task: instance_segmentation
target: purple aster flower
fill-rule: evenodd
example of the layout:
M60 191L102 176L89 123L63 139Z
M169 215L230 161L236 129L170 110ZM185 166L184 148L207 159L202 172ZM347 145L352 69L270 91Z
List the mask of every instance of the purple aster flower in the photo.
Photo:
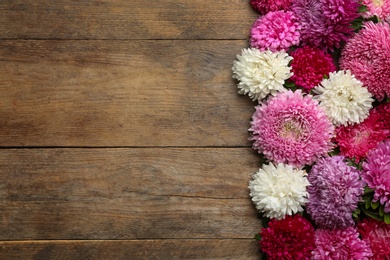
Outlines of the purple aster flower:
M328 260L332 259L347 260L368 260L373 255L369 246L366 242L359 239L359 235L356 229L351 227L344 230L317 230L315 233L315 241L316 249L312 253L312 260Z
M358 17L358 3L354 0L293 0L292 9L301 27L301 42L306 45L308 45L322 49L331 50L335 48L339 48L342 41L346 41L352 34L353 30L351 26L351 22Z
M318 105L317 101L313 100L311 95L307 95L303 96L300 89L295 92L289 91L278 94L261 105L257 106L254 114L252 118L251 127L249 130L253 132L252 140L254 140L253 148L264 154L266 158L273 162L289 164L295 167L300 167L306 164L312 164L318 158L325 155L332 147L331 140L334 131L334 127L323 111Z
M390 140L388 140L382 143L381 143L374 149L370 152L367 158L367 162L363 163L363 178L366 182L368 187L375 190L373 202L380 201L381 204L385 206L384 210L386 213L390 211Z
M346 228L355 224L352 218L352 213L357 207L360 197L364 191L364 182L360 178L360 172L356 169L346 164L343 156L336 156L317 160L308 177L311 186L308 187L309 199L307 206L308 212L319 227L332 229L341 228Z

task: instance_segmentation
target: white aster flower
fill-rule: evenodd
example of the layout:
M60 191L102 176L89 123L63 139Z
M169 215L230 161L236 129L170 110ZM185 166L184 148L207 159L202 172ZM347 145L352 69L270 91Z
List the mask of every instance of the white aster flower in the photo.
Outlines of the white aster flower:
M363 86L362 82L357 79L352 74L350 70L339 70L341 71L329 73L329 79L324 79L320 84L320 85L313 89L314 93L319 94L313 98L320 102L320 105L324 110L332 122L335 126L343 125L347 125L361 122L368 117L369 111L372 107L372 102L374 101L370 92Z
M296 169L289 165L279 164L275 167L271 162L269 165L264 165L257 173L253 175L253 180L249 182L250 195L254 204L259 211L264 212L266 217L278 219L283 219L286 215L290 215L304 211L302 207L308 200L308 192L305 190L309 183L306 177L307 173L305 171Z
M260 100L266 97L268 94L275 95L279 92L283 92L287 90L283 87L283 85L286 79L290 78L293 74L289 65L289 62L293 59L284 51L274 52L268 51L261 51L255 48L250 48L246 49L243 49L241 55L237 55L237 59L233 65L233 77L239 81L238 86L240 94L247 94L254 100Z

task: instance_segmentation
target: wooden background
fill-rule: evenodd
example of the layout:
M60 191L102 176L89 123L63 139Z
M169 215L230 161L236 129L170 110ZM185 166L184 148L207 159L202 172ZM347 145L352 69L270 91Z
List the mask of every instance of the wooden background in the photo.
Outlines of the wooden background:
M252 150L247 131L254 108L248 97L239 96L231 74L232 63L242 47L247 47L249 28L257 16L246 0L0 0L0 259L257 259L261 256L253 237L261 226L249 197L247 186L251 175L259 166L259 158Z

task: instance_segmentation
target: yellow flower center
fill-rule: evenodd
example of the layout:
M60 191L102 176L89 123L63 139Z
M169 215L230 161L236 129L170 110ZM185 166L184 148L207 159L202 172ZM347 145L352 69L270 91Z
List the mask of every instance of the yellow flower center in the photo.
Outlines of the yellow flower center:
M283 125L280 133L282 137L287 138L293 139L295 140L301 137L302 131L302 129L299 123L291 121L288 121L283 124Z
M375 7L381 7L383 4L383 0L373 0L373 3Z

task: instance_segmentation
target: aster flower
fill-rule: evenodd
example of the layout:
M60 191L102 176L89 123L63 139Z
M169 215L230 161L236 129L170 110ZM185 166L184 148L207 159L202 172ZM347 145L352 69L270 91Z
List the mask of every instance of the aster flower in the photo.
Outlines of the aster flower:
M296 50L290 54L293 58L291 64L293 75L291 79L296 85L303 88L308 91L309 91L316 86L321 82L324 76L336 70L336 66L334 65L333 60L331 55L319 49L307 46L304 47L296 49Z
M260 212L264 212L266 217L278 219L282 219L287 215L291 215L295 213L303 211L302 207L307 201L307 196L306 187L308 184L306 177L306 172L302 170L296 170L288 165L279 164L275 166L275 165L271 163L268 165L263 165L256 174L253 175L253 180L249 182L250 195L256 207Z
M375 260L379 260L390 259L390 249L389 245L390 237L390 225L386 224L383 222L377 221L373 219L365 219L358 224L358 230L362 237L365 242L369 245L371 249L373 254L372 259Z
M285 10L286 11L290 8L291 4L291 0L251 0L250 2L253 8L257 11L263 14L265 14L271 11Z
M300 167L306 164L311 164L319 157L323 156L332 148L331 139L333 134L334 128L325 114L318 106L317 102L313 100L311 95L303 96L301 90L295 92L289 91L277 95L261 105L257 106L254 114L252 117L251 128L248 130L253 132L251 140L254 140L253 148L258 151L264 153L265 157L273 162L290 164L295 167Z
M310 259L311 253L314 248L314 230L309 221L305 219L300 215L295 215L293 216L288 216L282 220L276 220L274 219L269 222L268 228L263 228L260 234L262 238L259 243L262 251L268 255L268 259L295 259L306 260Z
M359 235L355 228L350 227L342 231L338 229L334 230L317 230L315 233L315 243L316 247L312 254L312 259L315 260L343 259L344 260L367 260L373 255L369 246L366 242L359 239Z
M310 172L308 178L310 185L308 188L309 200L307 207L308 212L319 227L331 229L341 228L345 228L355 225L352 217L352 213L356 208L361 196L364 191L364 182L360 180L360 172L353 167L347 165L344 161L344 157L340 156L335 156L323 159L319 159Z
M320 95L313 97L320 102L320 105L325 111L335 126L352 124L361 122L368 117L369 111L372 106L373 99L367 89L363 87L362 82L356 79L348 69L347 71L341 71L330 73L328 79L324 79L319 86L313 89L313 92Z
M365 18L369 18L375 15L379 17L380 19L385 20L390 16L390 1L386 0L361 0L361 4L367 6L367 11L361 14Z
M377 99L381 100L385 98L385 96L390 97L390 25L386 23L381 23L375 24L372 22L367 22L359 33L349 40L343 49L340 61L341 68L350 70L368 89Z
M283 85L286 79L290 78L292 75L289 63L292 59L288 54L283 51L279 52L263 51L253 48L243 49L241 55L237 55L238 61L235 61L233 67L233 78L239 80L238 88L240 94L247 94L254 100L260 100L266 97L268 94L275 95L279 92L287 91L286 90Z
M353 33L353 30L350 25L352 21L358 17L358 3L354 0L292 0L292 9L301 27L301 41L304 45L308 45L327 50L332 50L335 48L340 48L342 41L346 41Z
M250 45L263 51L268 50L268 49L272 51L288 50L288 48L294 45L298 45L300 36L299 31L299 24L295 21L295 17L292 12L288 11L276 11L274 12L270 12L263 16L260 16L255 22L251 30L251 34Z
M367 157L367 161L363 163L363 180L367 183L368 187L374 190L374 197L373 201L375 202L379 201L384 207L384 212L386 213L390 212L390 140L381 143L374 149L370 151Z
M357 162L366 157L368 152L372 149L376 147L378 143L390 137L390 102L379 106L371 110L368 118L361 123L350 126L341 126L336 129L336 137L335 139L339 146L341 154L349 158L354 158Z

